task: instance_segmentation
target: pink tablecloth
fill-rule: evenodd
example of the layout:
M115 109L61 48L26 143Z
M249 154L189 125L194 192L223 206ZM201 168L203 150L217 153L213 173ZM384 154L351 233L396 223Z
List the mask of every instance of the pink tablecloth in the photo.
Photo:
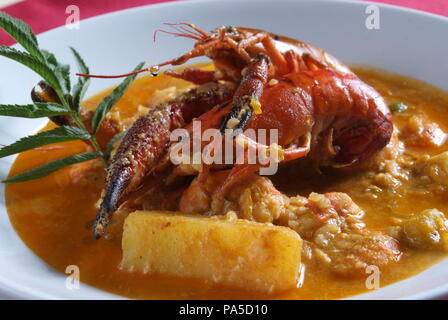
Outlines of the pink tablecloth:
M0 10L25 21L30 25L36 34L64 25L67 18L66 9L69 5L75 5L79 7L80 11L80 18L83 19L106 13L134 7L172 1L174 0L26 0ZM10 45L15 42L6 34L0 30L0 45Z
M399 6L415 9L432 13L448 17L448 0L371 0L374 2L389 4Z

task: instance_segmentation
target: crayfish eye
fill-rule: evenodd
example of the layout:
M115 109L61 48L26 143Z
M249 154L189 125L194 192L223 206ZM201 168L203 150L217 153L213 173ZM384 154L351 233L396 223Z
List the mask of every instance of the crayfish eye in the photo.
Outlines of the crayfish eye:
M239 33L237 29L238 28L236 28L232 26L227 26L225 29L226 33L229 34L234 35L238 35Z

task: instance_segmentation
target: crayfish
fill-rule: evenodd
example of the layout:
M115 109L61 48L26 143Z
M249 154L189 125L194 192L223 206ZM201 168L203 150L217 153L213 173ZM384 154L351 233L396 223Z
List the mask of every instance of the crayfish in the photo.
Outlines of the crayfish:
M117 149L107 170L106 186L93 229L95 237L103 235L112 215L131 193L139 189L144 181L157 180L159 175L174 171L167 155L172 144L169 139L170 133L177 128L191 128L191 122L197 118L202 124L202 128L215 128L237 132L237 138L256 149L270 148L244 135L244 129L278 129L278 144L282 151L279 161L284 162L304 157L308 157L319 166L356 168L379 152L390 140L393 130L389 108L378 92L362 81L344 64L326 52L301 41L278 36L264 31L238 27L219 27L209 34L189 23L169 24L176 30L164 32L196 40L194 48L181 56L137 72L155 72L159 67L169 65L180 65L195 57L205 56L213 60L214 70L210 71L189 67L182 71L168 70L165 74L192 82L198 86L171 100L159 105L137 120L127 132ZM217 197L224 198L231 187L260 168L260 164L241 163L233 165L227 177L217 189ZM211 166L203 168L199 175L206 175ZM111 76L88 76L95 77L118 77L127 75Z

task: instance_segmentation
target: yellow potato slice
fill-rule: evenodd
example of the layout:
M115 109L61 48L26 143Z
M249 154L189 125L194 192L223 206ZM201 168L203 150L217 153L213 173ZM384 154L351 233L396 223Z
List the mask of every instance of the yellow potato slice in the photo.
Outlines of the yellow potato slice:
M196 278L229 286L270 293L284 290L296 286L300 264L302 241L298 234L289 228L226 217L208 217L160 211L135 211L125 219L122 244L123 252L122 268L130 272L154 273Z

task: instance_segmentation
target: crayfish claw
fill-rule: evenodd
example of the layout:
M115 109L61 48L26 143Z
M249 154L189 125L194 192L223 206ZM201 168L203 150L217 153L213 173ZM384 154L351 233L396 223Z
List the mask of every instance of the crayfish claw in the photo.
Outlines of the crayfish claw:
M109 221L109 216L110 216L104 209L100 209L95 219L92 231L93 231L93 235L95 239L99 239L101 237L105 234L105 227L108 225Z
M224 102L229 100L233 94L234 89L223 84L204 85L190 90L170 101L162 103L152 109L144 116L139 118L126 133L115 153L107 170L106 187L100 207L92 230L95 238L101 237L110 221L114 212L124 203L124 198L128 197L140 187L146 177L150 177L154 173L160 174L160 170L164 168L163 164L170 159L166 157L170 143L170 133L177 128L182 128L187 123ZM218 113L226 114L228 110L220 109Z
M258 54L251 62L250 64L244 72L243 77L233 98L231 110L223 122L220 129L223 133L226 129L230 129L234 131L240 129L242 130L250 119L254 111L254 101L258 101L262 95L264 86L267 82L269 71L269 57L265 54Z

